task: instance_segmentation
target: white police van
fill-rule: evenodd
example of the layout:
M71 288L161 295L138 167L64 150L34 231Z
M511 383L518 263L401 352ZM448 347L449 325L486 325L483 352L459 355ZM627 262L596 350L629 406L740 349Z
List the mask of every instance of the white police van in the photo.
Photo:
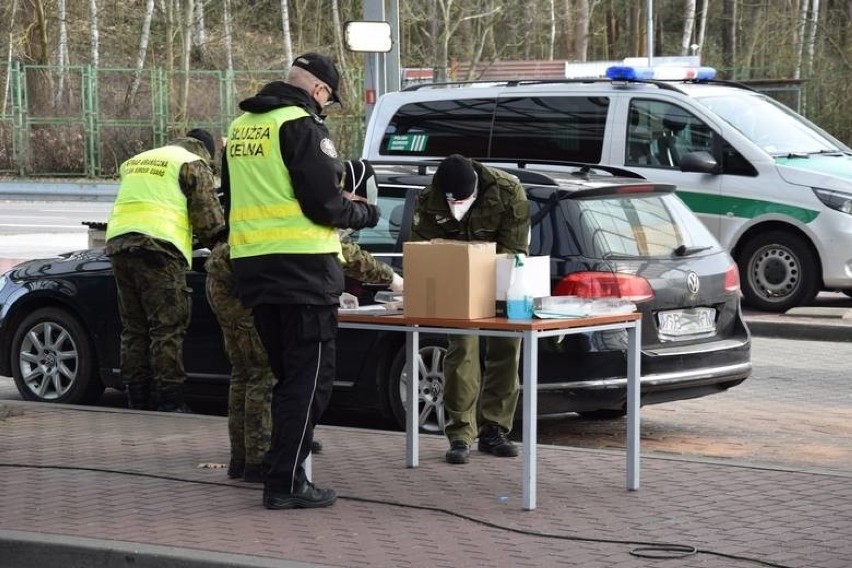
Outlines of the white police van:
M852 149L777 101L741 85L714 80L715 72L707 67L680 69L688 79L673 79L673 68L642 68L615 66L608 69L606 78L591 79L421 85L380 97L370 117L362 156L374 160L420 160L458 153L477 159L502 158L606 164L629 169L655 182L675 184L679 194L735 258L740 268L745 303L761 310L782 311L811 301L821 289L840 290L852 296Z

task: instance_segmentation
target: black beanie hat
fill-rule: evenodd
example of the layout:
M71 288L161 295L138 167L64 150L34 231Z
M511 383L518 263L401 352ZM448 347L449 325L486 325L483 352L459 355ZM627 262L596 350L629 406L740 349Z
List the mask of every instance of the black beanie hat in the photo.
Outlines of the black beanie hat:
M475 171L469 159L459 154L453 154L443 160L434 174L432 184L440 191L456 200L463 200L468 198L475 192L477 177Z
M188 131L186 135L188 137L193 138L201 142L207 150L211 159L215 158L216 147L215 146L215 142L211 134L207 130L199 128L195 128Z

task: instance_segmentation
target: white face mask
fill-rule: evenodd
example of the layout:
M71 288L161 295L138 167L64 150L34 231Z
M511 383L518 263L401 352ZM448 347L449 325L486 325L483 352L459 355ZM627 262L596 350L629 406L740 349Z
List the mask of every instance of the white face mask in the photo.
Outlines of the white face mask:
M477 197L478 191L478 177L475 173L474 189L472 194L467 198L463 200L454 200L451 193L446 194L450 210L454 218L459 222L469 210Z
M469 198L460 201L452 200L448 200L448 204L452 215L459 222L469 210L473 204L477 195L477 191L475 191Z

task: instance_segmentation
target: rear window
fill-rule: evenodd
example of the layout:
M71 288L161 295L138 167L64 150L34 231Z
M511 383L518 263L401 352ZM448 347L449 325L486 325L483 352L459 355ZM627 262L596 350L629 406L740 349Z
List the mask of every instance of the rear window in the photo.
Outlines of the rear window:
M595 163L599 163L601 159L609 101L606 97L551 96L543 97L526 96L513 98L501 98L498 103L490 157L499 158L518 158Z
M681 200L673 194L627 197L617 197L589 200L574 200L585 243L582 248L586 251L586 256L602 258L607 257L670 257L679 246L694 247L709 247L706 251L717 251L719 246L715 238Z
M391 156L445 156L457 153L474 158L488 156L488 143L493 117L495 102L493 98L418 102L401 106L386 128L380 150L380 155Z

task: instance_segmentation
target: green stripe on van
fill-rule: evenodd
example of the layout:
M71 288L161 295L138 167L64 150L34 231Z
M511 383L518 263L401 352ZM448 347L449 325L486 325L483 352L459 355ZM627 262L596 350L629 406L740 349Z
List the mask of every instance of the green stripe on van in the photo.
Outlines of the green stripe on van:
M768 214L777 214L792 217L806 224L811 222L819 215L819 211L770 201L736 197L724 196L678 190L677 194L695 213L710 215L726 215L730 213L735 217L749 219Z

